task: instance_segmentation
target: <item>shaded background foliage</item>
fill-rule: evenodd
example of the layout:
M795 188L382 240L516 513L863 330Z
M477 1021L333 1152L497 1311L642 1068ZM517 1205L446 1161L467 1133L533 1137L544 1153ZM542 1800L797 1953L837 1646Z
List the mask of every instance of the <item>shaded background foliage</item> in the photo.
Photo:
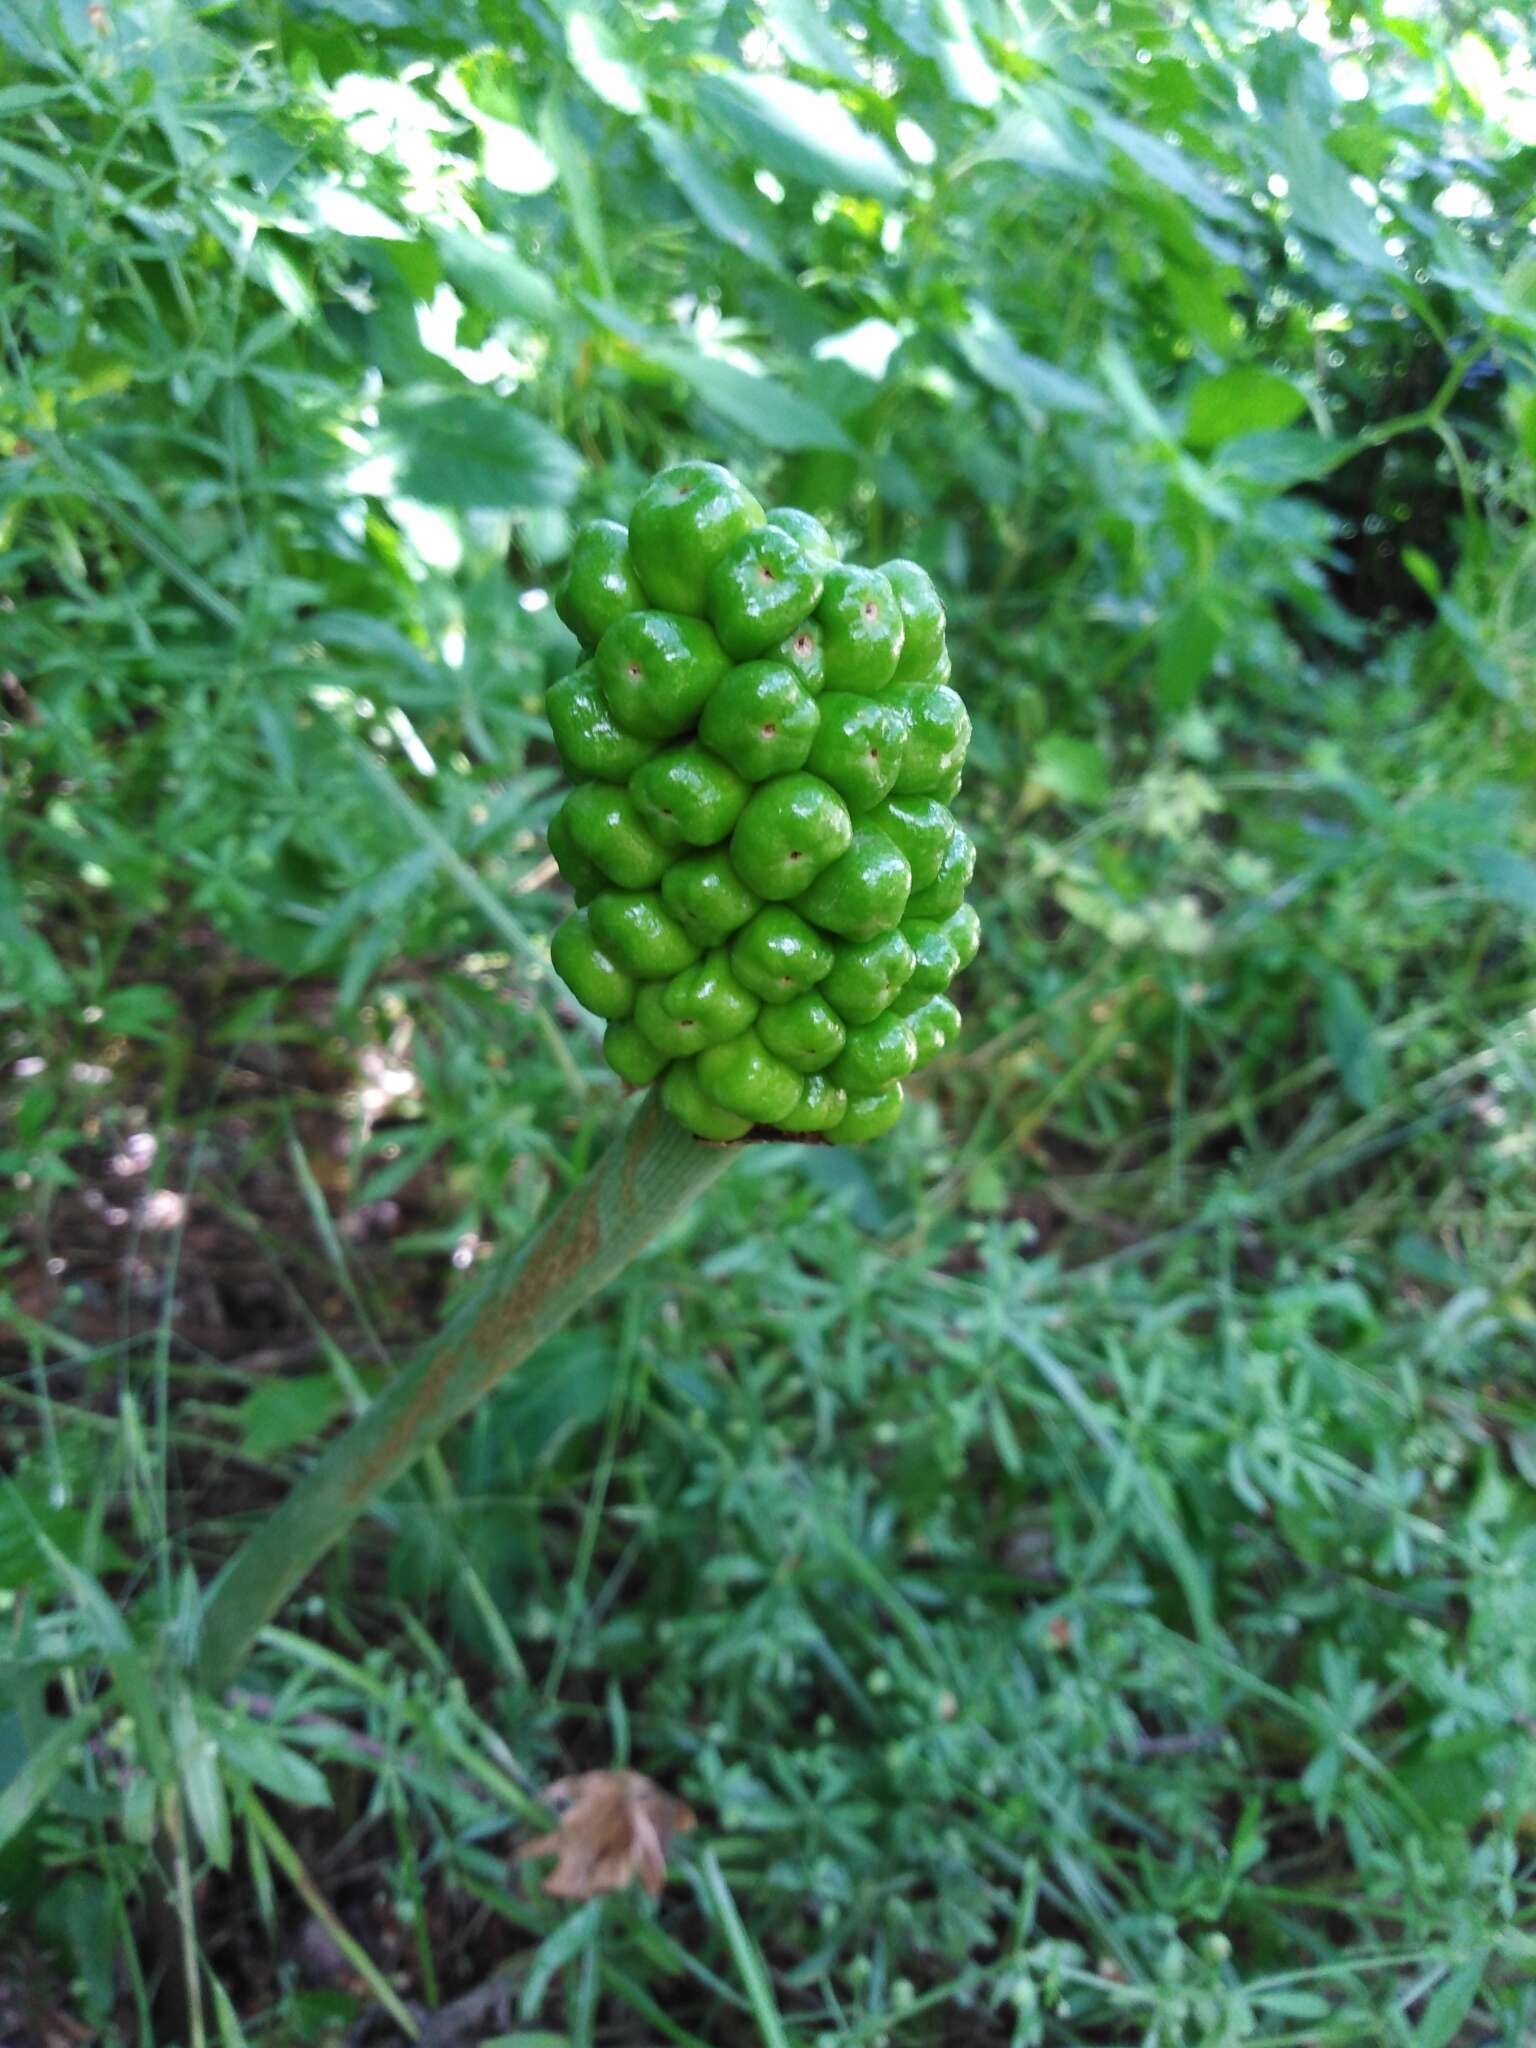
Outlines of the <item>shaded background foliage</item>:
M1536 86L1516 13L1234 5L498 6L43 7L0 3L0 733L7 1326L15 1340L0 1561L7 1608L0 1899L90 2027L185 2039L200 2001L224 2039L341 2039L374 1979L306 1986L289 1855L309 1862L364 1952L430 2005L509 1958L523 2019L567 2040L1515 2043L1530 2029L1532 1594L1531 926ZM969 1034L892 1141L857 1159L760 1152L589 1327L553 1345L349 1551L233 1702L201 1700L182 1676L196 1587L310 1442L385 1372L488 1243L524 1231L614 1124L616 1090L546 967L562 903L541 839L557 791L541 693L576 656L547 599L573 528L679 453L718 455L773 500L805 503L868 556L918 555L951 592L954 660L978 725L967 792L989 943L968 980ZM507 1873L500 1835L543 1777L627 1758L693 1802L707 1839L661 1907L556 1907Z

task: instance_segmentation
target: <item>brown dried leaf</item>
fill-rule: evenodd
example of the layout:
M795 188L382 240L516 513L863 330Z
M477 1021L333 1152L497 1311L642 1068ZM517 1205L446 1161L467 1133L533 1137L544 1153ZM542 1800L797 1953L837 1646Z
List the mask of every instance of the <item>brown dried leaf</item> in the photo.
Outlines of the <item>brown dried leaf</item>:
M558 1861L541 1888L550 1896L582 1901L624 1888L637 1876L651 1897L658 1896L666 1875L666 1853L675 1834L691 1832L697 1823L693 1812L642 1774L627 1770L598 1770L558 1780L546 1787L540 1796L560 1817L556 1830L523 1844L516 1852L517 1861L552 1854Z

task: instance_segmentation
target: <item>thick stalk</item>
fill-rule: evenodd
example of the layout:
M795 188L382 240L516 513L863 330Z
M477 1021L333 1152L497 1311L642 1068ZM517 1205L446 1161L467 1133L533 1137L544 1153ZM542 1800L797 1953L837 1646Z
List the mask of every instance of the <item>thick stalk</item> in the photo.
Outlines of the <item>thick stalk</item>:
M718 1176L734 1149L701 1143L664 1111L655 1092L647 1096L627 1129L531 1239L497 1267L436 1343L379 1395L239 1550L209 1592L204 1613L197 1675L215 1693L230 1684L258 1632L369 1503L498 1382L631 1261L657 1232Z

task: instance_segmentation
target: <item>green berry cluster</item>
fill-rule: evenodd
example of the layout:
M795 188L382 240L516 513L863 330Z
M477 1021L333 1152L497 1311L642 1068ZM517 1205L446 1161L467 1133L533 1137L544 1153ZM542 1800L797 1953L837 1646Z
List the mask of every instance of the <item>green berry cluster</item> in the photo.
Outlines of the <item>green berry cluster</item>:
M658 1080L669 1110L701 1138L731 1141L755 1129L857 1143L887 1131L902 1110L902 1080L952 1041L961 1020L945 989L978 948L977 916L964 900L975 851L947 807L959 788L971 721L950 681L943 606L927 573L908 560L869 570L842 563L824 526L802 510L765 510L726 468L690 461L662 470L635 501L628 526L600 519L581 529L555 604L589 658L548 692L548 723L573 788L549 825L549 846L579 905L552 938L553 964L579 1002L605 1020L608 1064L635 1087Z

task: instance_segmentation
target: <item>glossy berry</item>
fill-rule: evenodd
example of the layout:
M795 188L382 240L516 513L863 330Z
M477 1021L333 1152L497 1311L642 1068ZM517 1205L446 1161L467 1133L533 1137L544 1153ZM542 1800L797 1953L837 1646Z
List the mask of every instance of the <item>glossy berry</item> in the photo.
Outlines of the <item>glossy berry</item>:
M960 788L971 725L951 678L943 603L925 571L903 557L877 570L846 565L821 522L795 507L764 509L730 473L709 462L682 462L656 476L632 508L628 524L599 520L579 530L555 603L591 658L548 689L548 725L572 789L548 824L549 849L577 906L550 940L553 963L576 999L606 1021L604 1058L628 1087L656 1086L670 1114L702 1140L729 1144L752 1134L861 1144L885 1132L902 1112L902 1079L953 1045L960 1017L946 990L976 954L980 925L964 898L975 851L948 808Z
M899 559L883 564L880 571L894 593L903 623L903 641L895 672L897 680L930 680L937 665L945 658L945 609L935 586L925 570L910 560Z
M704 946L716 945L752 918L761 903L759 897L739 880L724 849L718 848L677 858L661 878L662 899L690 935Z
M822 576L788 534L774 526L763 526L734 541L710 572L707 585L707 614L724 649L737 661L749 660L768 651L816 607L822 593Z
M828 572L817 616L822 632L824 666L829 688L872 693L882 690L895 676L903 641L903 622L894 591L879 571L839 565Z
M724 761L697 742L689 742L653 756L637 770L630 783L634 800L653 836L665 847L711 847L727 837L748 798L748 784Z
M893 1010L867 1024L852 1027L848 1032L844 1049L828 1070L830 1078L853 1096L869 1095L904 1077L917 1065L918 1047L910 1024Z
M636 1001L635 1022L658 1049L671 1055L690 1054L738 1035L753 1023L760 1009L759 999L738 981L725 950L717 949L663 983L640 988Z
M731 965L740 982L768 1004L786 1004L824 978L833 966L834 952L828 941L790 907L773 903L762 908L737 936L731 948Z
M803 621L779 643L772 657L791 669L806 694L814 698L819 697L826 685L822 637L817 621L813 618Z
M625 613L644 606L645 598L629 550L629 537L626 528L613 520L597 519L584 526L576 536L566 574L557 587L554 600L557 613L573 634L588 647L595 646L608 626Z
M800 902L803 914L820 928L844 938L863 939L898 926L906 909L911 889L911 868L894 843L876 827L862 827L854 833L846 851L817 877Z
M626 731L644 738L661 739L678 735L693 727L712 690L731 664L713 632L704 621L660 611L639 611L626 614L607 629L598 647L594 662L613 716Z
M662 1084L662 1101L675 1118L696 1135L709 1141L722 1142L741 1138L752 1128L752 1117L733 1114L708 1096L698 1083L695 1060L688 1058L674 1061L667 1069Z
M971 723L962 699L948 684L932 683L902 687L890 693L887 700L899 706L908 720L909 734L895 788L900 795L946 795L949 778L960 770L971 735Z
M779 661L763 660L744 663L730 671L713 693L700 719L700 736L709 747L749 781L760 781L802 768L816 738L820 717L816 702L802 689L791 668Z
M656 743L624 731L615 721L593 664L587 664L554 684L547 693L545 711L562 765L571 780L597 779L623 784L654 750Z
M914 891L907 905L909 914L921 918L946 918L960 909L973 874L975 862L975 848L967 835L958 826L951 837L933 882L921 891Z
M714 463L689 461L673 465L658 474L636 500L629 523L630 552L641 582L653 605L668 611L704 615L709 572L737 539L765 522L762 507L728 470Z
M836 945L833 949L833 964L822 985L822 994L849 1026L869 1023L888 1009L913 975L915 963L914 951L903 931L892 930L869 939Z
M954 818L936 797L891 796L873 810L868 821L882 829L906 857L912 873L914 891L924 888L934 881L955 828Z
M590 926L587 911L578 911L557 928L551 940L551 960L562 979L584 1008L605 1019L620 1019L629 1015L636 1002L636 986L633 978L599 943Z
M880 803L895 786L907 738L907 723L897 708L871 697L840 691L829 691L818 701L819 725L807 758L807 768L834 788L855 815Z
M818 1072L805 1076L799 1101L794 1108L777 1119L778 1129L791 1134L818 1134L834 1130L845 1115L847 1107L847 1093L829 1081L825 1073Z
M604 890L594 897L586 913L592 931L604 951L636 978L656 978L677 973L697 959L700 950L666 908L659 893Z
M698 1055L696 1076L703 1091L721 1106L758 1123L771 1124L793 1109L802 1092L802 1078L793 1068L769 1052L757 1032L751 1029Z
M837 548L826 528L815 516L801 509L788 507L769 508L765 516L767 524L782 531L795 541L810 563L823 574L839 560Z
M768 902L795 898L847 850L854 833L848 808L829 785L812 775L800 773L778 777L760 786L746 803L731 839L731 860L742 880Z
M632 1020L616 1020L609 1023L604 1034L603 1045L604 1057L611 1069L632 1087L646 1087L665 1071L669 1063L667 1056L658 1050Z
M656 886L668 866L668 852L650 833L630 791L599 783L587 783L572 790L559 814L560 827L580 853L612 883L624 889L644 889Z
M755 1025L766 1048L801 1074L812 1074L828 1066L842 1052L848 1032L841 1018L820 995L813 991L797 996L784 1005L763 1007Z
M849 1096L844 1116L827 1132L833 1143L860 1144L884 1135L900 1117L904 1100L902 1084L898 1081L875 1093L863 1096Z

